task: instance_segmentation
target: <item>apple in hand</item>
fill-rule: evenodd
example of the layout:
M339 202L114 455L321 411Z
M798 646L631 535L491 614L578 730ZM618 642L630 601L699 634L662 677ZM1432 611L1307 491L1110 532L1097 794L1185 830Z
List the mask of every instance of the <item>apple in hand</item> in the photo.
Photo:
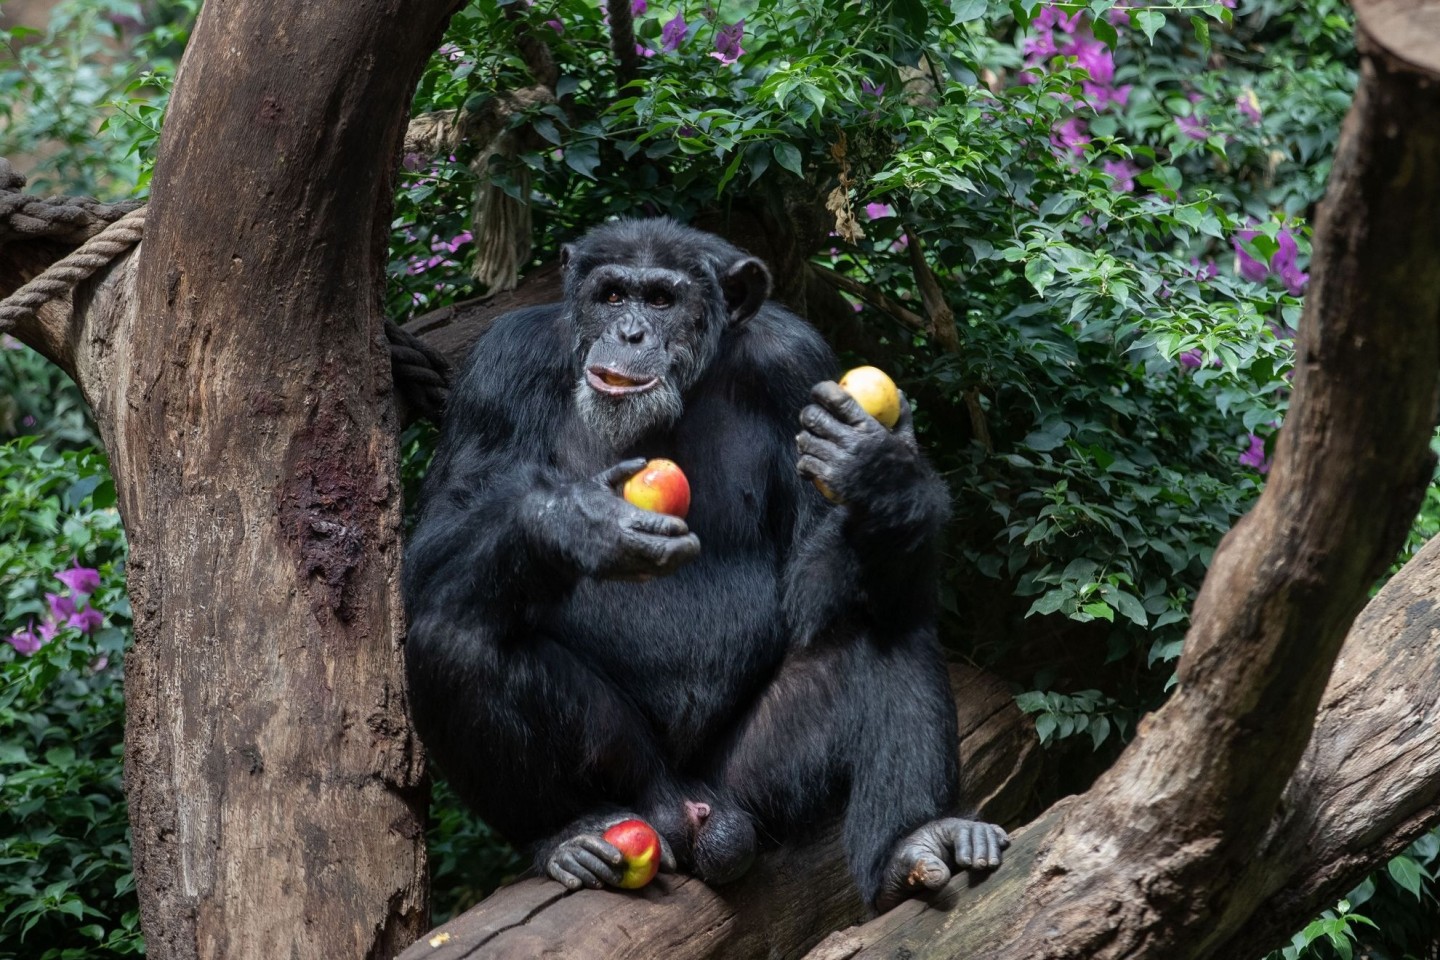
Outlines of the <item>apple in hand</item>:
M893 380L881 370L873 366L861 366L850 370L839 380L839 386L852 396L866 412L889 429L893 429L900 418L900 394Z
M628 819L612 826L603 833L602 838L622 853L624 871L619 887L626 889L638 889L648 884L658 872L661 860L660 840L654 829L642 820Z
M690 504L690 489L686 476L672 460L657 458L649 461L624 484L622 494L625 500L642 509L672 515L683 519L688 512Z

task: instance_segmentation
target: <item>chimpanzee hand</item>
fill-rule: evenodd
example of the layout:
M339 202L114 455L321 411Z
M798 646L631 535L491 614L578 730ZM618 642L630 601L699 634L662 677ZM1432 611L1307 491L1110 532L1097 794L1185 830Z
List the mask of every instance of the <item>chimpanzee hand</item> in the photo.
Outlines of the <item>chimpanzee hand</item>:
M952 869L993 869L1002 863L1002 850L1010 844L1007 833L997 825L955 818L943 818L924 825L899 842L886 869L876 904L878 910L887 910L905 898L927 890L938 890L952 878Z
M622 812L579 819L565 830L556 843L541 855L545 872L572 891L585 887L619 886L625 871L622 852L601 836L610 827L628 819L641 819L635 814ZM676 868L675 858L668 841L658 833L661 852L661 870L672 873Z
M921 474L919 451L914 434L910 405L902 394L900 400L900 418L891 430L864 411L855 399L832 381L820 382L811 391L813 402L800 411L801 432L796 438L800 456L796 466L802 476L819 481L839 501L866 507L874 498L909 490Z
M619 491L626 480L645 466L644 458L635 458L612 467L591 478L534 494L528 503L529 535L541 550L583 574L606 579L637 579L670 572L699 555L700 543L681 518L641 509L624 500Z

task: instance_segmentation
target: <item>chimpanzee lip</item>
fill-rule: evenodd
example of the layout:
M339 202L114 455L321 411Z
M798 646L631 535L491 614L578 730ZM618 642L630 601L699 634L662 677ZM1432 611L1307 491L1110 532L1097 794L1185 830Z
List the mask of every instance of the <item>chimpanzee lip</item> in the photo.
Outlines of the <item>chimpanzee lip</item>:
M640 379L629 375L613 368L601 365L593 365L586 370L588 385L598 392L611 396L623 396L642 393L651 389L657 385L659 378Z

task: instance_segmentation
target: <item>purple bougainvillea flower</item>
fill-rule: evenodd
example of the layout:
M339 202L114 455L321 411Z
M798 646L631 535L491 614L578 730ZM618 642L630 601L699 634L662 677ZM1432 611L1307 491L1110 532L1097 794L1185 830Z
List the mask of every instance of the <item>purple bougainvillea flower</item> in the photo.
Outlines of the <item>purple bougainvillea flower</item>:
M68 619L65 625L77 628L85 633L89 633L103 625L104 621L103 613L88 605L74 612Z
M26 628L16 631L6 639L20 656L31 656L40 649L44 642L33 630L33 619Z
M1187 137L1194 140L1204 140L1208 138L1209 132L1206 126L1206 117L1190 116L1177 117L1176 122L1181 132Z
M1282 228L1277 235L1278 248L1271 258L1270 263L1271 268L1282 281L1293 296L1300 296L1308 279L1308 274L1301 272L1297 264L1298 246L1294 237L1287 228Z
M1255 469L1262 474L1268 473L1271 466L1271 460L1266 456L1264 440L1251 432L1249 436L1249 444L1246 450L1241 453L1238 459L1241 464Z
M1091 36L1077 36L1061 50L1067 56L1074 56L1078 64L1088 72L1092 80L1101 84L1109 84L1114 78L1115 67L1112 55L1107 47L1100 41Z
M1104 172L1114 179L1114 189L1123 192L1132 192L1135 187L1134 178L1141 170L1130 160L1122 159L1117 161L1107 160L1102 163Z
M678 48L687 35L688 27L682 13L678 13L675 17L663 25L661 35L662 45L661 49L665 52L672 52Z
M1086 125L1079 117L1072 117L1054 126L1051 135L1051 143L1058 148L1068 151L1078 156L1083 155L1085 151L1085 146L1091 142Z
M55 578L60 580L75 593L88 595L94 593L100 586L100 576L97 569L80 567L77 561L73 567L54 574Z
M553 19L545 22L546 25L550 27L559 35L563 35L565 31L563 23L557 19Z
M1262 112L1260 103L1257 96L1253 90L1247 88L1237 98L1236 103L1239 110L1252 124L1259 124L1262 119Z
M65 621L76 612L76 606L74 600L67 596L47 592L45 595L52 618L57 621Z
M867 78L862 78L861 83L861 89L862 93L879 98L883 96L885 91L885 83L876 84Z
M1180 353L1177 358L1182 366L1191 369L1196 369L1204 365L1204 356L1202 351L1198 349L1192 349Z
M647 0L632 0L631 6L633 16L639 16L644 14L648 8Z
M1239 230L1232 238L1232 245L1236 252L1238 271L1243 277L1254 282L1262 282L1268 274L1269 270L1266 264L1252 256L1243 245L1249 243L1258 235L1258 231L1251 229Z
M875 202L866 204L864 208L867 219L874 220L895 215L895 209L888 204Z
M744 30L744 19L734 24L718 28L715 43L716 50L708 55L727 65L735 63L744 53L741 43Z

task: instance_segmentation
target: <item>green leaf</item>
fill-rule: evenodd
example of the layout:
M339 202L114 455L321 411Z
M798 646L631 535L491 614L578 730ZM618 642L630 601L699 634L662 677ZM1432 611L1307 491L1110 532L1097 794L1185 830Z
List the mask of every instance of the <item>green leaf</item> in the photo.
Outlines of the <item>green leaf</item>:
M592 180L596 179L595 172L599 165L600 161L597 142L593 140L584 140L567 145L564 149L564 161L568 167L583 176Z
M1201 45L1204 55L1208 57L1211 45L1209 23L1206 19L1198 16L1192 16L1190 19L1196 39Z
M1166 24L1166 17L1164 13L1156 10L1142 10L1132 13L1139 27L1145 34L1148 40L1153 44L1155 34Z
M1047 259L1040 257L1035 257L1026 264L1025 273L1026 278L1035 289L1037 294L1043 297L1045 290L1055 278L1056 272L1054 265Z
M1042 744L1047 743L1054 732L1058 724L1057 718L1051 714L1042 714L1036 717L1035 725L1037 734Z
M1388 875L1401 887L1420 899L1423 876L1421 869L1415 861L1406 855L1400 855L1391 860L1387 866Z
M981 18L986 13L988 6L987 0L950 0L950 7L952 15L952 25L971 21Z
M1099 17L1091 20L1091 27L1093 35L1112 51L1116 49L1118 42L1118 35L1114 26L1104 17Z
M802 157L800 151L793 145L786 143L777 143L771 148L775 161L783 168L793 173L798 177L803 178Z

